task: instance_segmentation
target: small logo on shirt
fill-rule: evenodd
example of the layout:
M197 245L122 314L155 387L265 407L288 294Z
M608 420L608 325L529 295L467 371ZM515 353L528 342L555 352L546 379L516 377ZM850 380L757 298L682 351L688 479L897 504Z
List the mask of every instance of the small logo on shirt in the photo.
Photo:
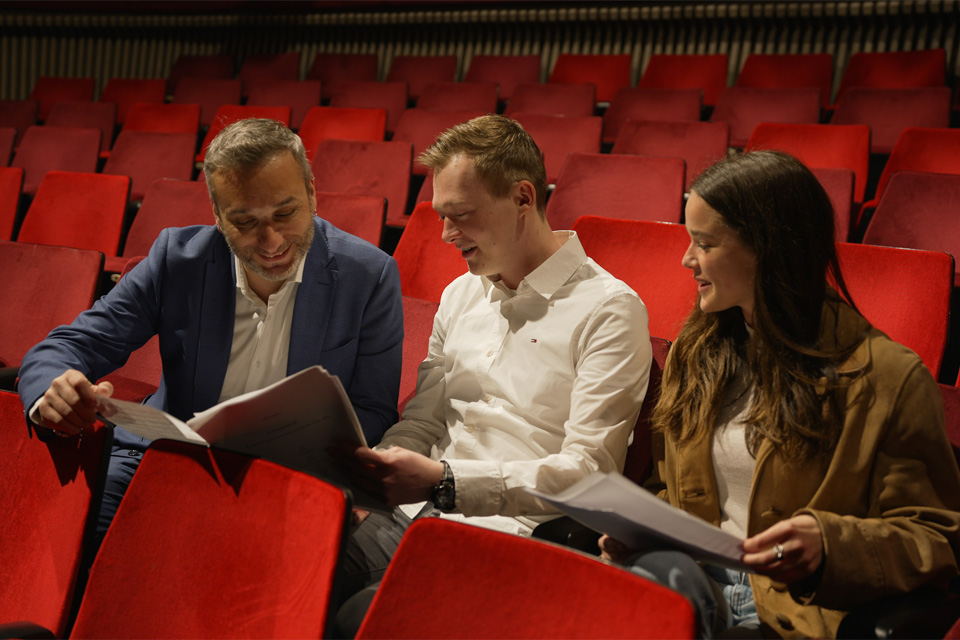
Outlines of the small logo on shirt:
M538 341L539 340L535 338L531 338L530 341L532 343L537 343Z

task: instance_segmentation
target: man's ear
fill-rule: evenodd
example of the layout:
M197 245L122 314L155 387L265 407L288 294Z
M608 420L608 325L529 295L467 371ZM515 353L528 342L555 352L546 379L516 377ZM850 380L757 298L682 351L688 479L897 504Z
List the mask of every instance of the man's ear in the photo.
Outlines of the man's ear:
M531 208L535 210L537 205L536 200L536 191L532 183L527 180L520 180L517 184L517 189L515 197L515 201L522 211L524 213Z

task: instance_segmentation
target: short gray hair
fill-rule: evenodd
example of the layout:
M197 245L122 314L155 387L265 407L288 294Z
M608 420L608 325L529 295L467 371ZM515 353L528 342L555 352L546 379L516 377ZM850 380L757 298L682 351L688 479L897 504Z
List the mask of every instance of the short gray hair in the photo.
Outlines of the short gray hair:
M311 165L307 159L302 139L281 122L271 119L251 118L238 121L227 126L215 137L206 150L203 169L211 199L216 203L214 191L211 178L220 173L234 173L247 171L257 168L276 155L285 152L291 153L294 159L300 164L308 191L313 175Z

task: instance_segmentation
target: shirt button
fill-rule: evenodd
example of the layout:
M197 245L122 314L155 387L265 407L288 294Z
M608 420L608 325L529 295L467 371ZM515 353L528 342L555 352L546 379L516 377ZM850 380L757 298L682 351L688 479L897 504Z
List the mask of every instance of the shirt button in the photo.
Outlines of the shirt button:
M469 432L467 433L472 433L475 431L475 427L472 425L465 425L465 431Z
M485 393L482 397L482 401L486 403L488 403L492 401L493 400L493 396L489 393Z
M494 351L491 349L486 352L486 356L488 357L492 357L494 355Z

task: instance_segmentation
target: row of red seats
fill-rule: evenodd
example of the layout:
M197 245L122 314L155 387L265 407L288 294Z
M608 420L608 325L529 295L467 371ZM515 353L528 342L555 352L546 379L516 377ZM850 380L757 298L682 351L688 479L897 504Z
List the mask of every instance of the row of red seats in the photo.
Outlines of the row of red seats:
M425 168L412 161L441 131L481 112L414 109L403 111L400 126L390 142L382 140L383 111L377 109L312 107L301 131L314 163L319 189L383 196L388 201L387 225L403 228L411 203L431 198L430 181L425 179ZM793 153L815 170L845 170L852 174L852 201L846 194L845 177L824 178L840 214L840 239L858 240L862 232L861 209L873 208L893 173L908 170L960 174L960 156L953 151L960 140L960 129L907 127L877 176L877 163L871 163L871 130L865 125L813 125L760 123L753 129L746 148L778 148ZM701 170L726 154L731 143L728 124L719 122L663 122L629 121L620 131L611 155L665 156L683 159L680 190L686 189ZM139 203L149 185L160 176L188 181L197 175L194 165L196 133L128 130L121 133L101 172L132 177L131 200ZM24 169L22 192L31 197L49 170L97 171L97 131L57 127L31 127L11 163ZM515 115L543 149L549 183L556 183L569 153L600 154L601 121L598 117L561 117L537 114ZM207 133L205 143L224 125L244 117L272 116L288 122L288 107L222 107L216 126ZM679 209L671 204L671 209L615 213L627 217L679 221ZM156 113L163 109L178 110L186 105L137 106ZM362 144L332 141L341 137L368 141ZM673 179L660 183L661 188L675 192ZM411 201L411 189L418 189Z

